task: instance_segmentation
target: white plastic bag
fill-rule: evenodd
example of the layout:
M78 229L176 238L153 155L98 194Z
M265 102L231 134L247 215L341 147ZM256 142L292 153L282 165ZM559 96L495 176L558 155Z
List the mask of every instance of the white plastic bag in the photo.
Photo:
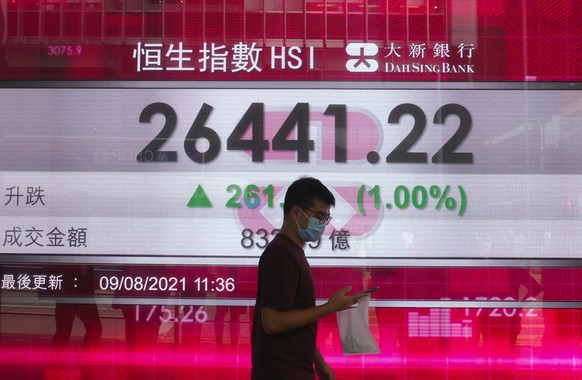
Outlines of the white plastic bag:
M371 332L369 326L368 318L370 295L360 299L356 307L341 311L336 313L337 317L338 327L342 344L343 355L380 353L380 349Z

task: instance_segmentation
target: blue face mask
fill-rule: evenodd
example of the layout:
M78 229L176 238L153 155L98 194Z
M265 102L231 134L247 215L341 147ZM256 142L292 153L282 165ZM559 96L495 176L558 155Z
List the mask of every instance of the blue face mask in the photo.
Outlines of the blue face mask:
M301 228L297 222L298 228L298 232L301 239L305 241L317 241L322 235L326 227L326 224L320 222L318 219L309 217L301 210L304 215L309 219L307 228Z

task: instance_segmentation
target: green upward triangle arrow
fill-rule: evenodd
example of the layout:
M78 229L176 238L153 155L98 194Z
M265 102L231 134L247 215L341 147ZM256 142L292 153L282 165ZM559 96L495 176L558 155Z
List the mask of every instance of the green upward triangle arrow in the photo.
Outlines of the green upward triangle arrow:
M187 207L204 207L209 208L213 207L211 202L207 196L201 185L199 185L192 196L187 205Z

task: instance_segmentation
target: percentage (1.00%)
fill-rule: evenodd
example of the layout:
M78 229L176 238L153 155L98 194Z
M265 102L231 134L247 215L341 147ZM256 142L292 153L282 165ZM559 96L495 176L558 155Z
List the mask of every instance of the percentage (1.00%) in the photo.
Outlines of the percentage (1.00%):
M463 216L465 212L467 203L467 196L464 189L460 184L457 187L459 191L460 199L458 200L453 196L449 195L452 186L447 185L443 188L437 185L433 185L427 188L421 185L414 186L411 190L408 186L403 185L395 186L393 197L393 201L384 205L388 210L394 206L398 209L404 209L408 208L412 205L415 209L421 210L427 208L430 199L437 200L434 209L438 211L444 206L446 210L453 211L457 210L458 216ZM364 196L367 194L373 197L374 208L378 210L381 206L381 191L380 186L376 185L367 190L367 185L361 185L358 194L358 207L361 214L365 216L364 201Z

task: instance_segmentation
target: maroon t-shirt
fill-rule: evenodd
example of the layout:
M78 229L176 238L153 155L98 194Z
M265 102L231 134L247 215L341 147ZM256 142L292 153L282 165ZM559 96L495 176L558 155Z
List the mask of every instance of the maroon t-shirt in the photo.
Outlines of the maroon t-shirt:
M315 289L310 267L304 255L304 251L285 235L279 233L267 247L260 258L259 266L257 296L253 321L252 340L252 380L310 380L315 379L315 373L313 368L317 331L317 322L295 329L275 334L266 334L262 328L261 309L265 307L283 311L309 308L315 306Z

